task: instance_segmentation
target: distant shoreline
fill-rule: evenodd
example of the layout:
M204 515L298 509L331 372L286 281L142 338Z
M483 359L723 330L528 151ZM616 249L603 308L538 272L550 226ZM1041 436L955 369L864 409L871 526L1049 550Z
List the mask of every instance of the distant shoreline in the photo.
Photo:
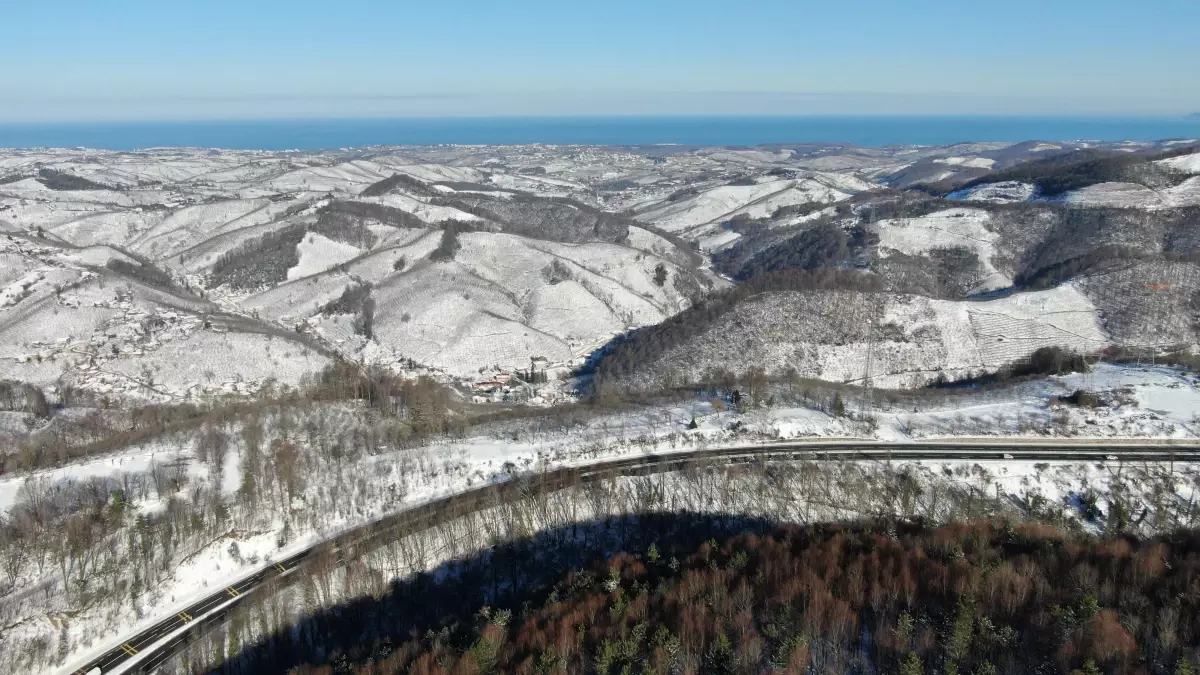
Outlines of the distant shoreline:
M873 147L908 145L943 145L966 142L1075 141L1150 141L1200 138L1199 113L1182 117L907 116L584 116L558 117L471 117L356 119L278 119L118 122L0 123L0 148L79 147L114 150L133 150L154 147L189 147L240 150L315 150L386 145L519 145L530 144L632 146L663 145L710 146L753 146L777 144L836 143Z

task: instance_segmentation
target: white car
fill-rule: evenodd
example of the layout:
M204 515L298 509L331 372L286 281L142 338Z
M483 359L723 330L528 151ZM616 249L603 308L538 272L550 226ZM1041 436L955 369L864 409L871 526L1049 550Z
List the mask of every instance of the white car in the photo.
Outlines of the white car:
M1004 453L1003 456L1004 459L1009 460L1014 459L1013 455L1012 455L1008 453Z

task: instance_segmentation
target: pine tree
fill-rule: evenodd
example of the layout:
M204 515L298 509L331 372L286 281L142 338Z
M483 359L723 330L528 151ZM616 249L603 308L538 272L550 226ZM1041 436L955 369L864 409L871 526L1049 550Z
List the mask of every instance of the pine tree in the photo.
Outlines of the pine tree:
M920 657L914 652L909 652L907 658L901 663L900 670L900 675L924 675L924 668Z
M846 413L845 403L839 392L835 392L835 393L830 406L832 412L835 417L844 417Z
M965 603L960 602L947 647L947 653L950 658L957 661L966 657L970 652L974 619L972 609Z

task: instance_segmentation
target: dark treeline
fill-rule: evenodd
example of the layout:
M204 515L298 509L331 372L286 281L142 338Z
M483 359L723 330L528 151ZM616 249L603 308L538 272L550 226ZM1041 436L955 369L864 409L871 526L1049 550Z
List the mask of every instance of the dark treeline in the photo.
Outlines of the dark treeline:
M105 267L119 274L136 280L152 287L170 292L178 292L178 285L171 275L146 260L134 258L138 262L130 262L121 258L114 257L105 262Z
M975 251L962 246L931 249L922 255L911 255L893 251L885 257L879 256L874 257L871 264L871 270L887 279L891 288L904 288L905 292L937 299L964 299L977 292L980 285L986 277L984 268Z
M433 199L430 203L458 209L499 225L504 232L532 238L569 243L579 243L595 241L620 243L627 240L629 227L638 223L622 215L606 212L571 199L542 197L518 193L502 199L480 194L464 194Z
M400 188L426 196L434 196L439 194L423 182L406 174L397 173L373 184L362 190L359 195L365 197L381 196Z
M410 673L414 674L551 673L786 673L1105 674L1192 675L1200 653L1200 533L1185 530L1156 539L1074 537L1047 526L977 523L931 529L918 524L882 522L850 525L791 526L699 544L666 538L564 575L532 604L476 602L474 616L463 611L464 598L480 597L515 573L525 586L535 581L518 570L536 568L537 550L524 546L493 561L491 579L477 574L475 594L445 589L432 606L411 606L412 615L392 610L405 602L394 597L328 612L225 665L225 672L286 672L301 675ZM413 600L429 598L427 579L410 586ZM428 626L431 610L444 613L440 625ZM311 655L307 665L294 666L303 654Z
M229 285L235 288L253 289L287 280L287 271L300 261L296 248L309 232L317 233L330 239L365 249L371 248L378 240L368 225L375 223L402 228L426 228L430 226L415 216L396 208L365 202L333 201L321 208L315 223L296 223L246 241L219 257L209 273L208 284L212 286ZM471 223L448 221L441 226L462 231L472 229Z
M372 286L369 282L362 281L352 276L356 283L346 287L342 294L335 300L321 307L320 312L326 314L345 314L354 315L352 326L357 333L362 335L369 340L375 338L373 333L375 310L375 300L371 294ZM304 324L298 324L296 330L301 331Z
M38 171L37 181L49 189L61 191L106 190L111 190L115 188L76 175L47 168Z
M853 266L861 263L866 249L877 242L878 237L857 226L847 230L831 223L825 223L804 231L755 254L743 263L734 275L737 280L744 280L752 277L788 269L805 270ZM722 256L718 255L714 257L714 263Z
M437 247L430 253L429 260L436 262L447 261L452 260L461 246L458 236L461 229L456 222L445 223L441 233L439 243Z
M320 209L317 222L309 229L333 240L363 248L371 248L378 238L368 226L375 223L401 228L422 228L429 227L426 223L408 212L392 207L366 202L332 201Z
M51 410L43 391L37 387L23 382L11 380L0 380L0 411L21 412L44 418L50 415Z
M210 270L207 283L209 287L225 285L240 289L252 289L286 280L288 270L299 263L297 247L309 229L305 224L294 224L260 236L243 243L219 257Z
M852 205L844 203L835 205L835 216L825 216L797 225L782 227L772 227L772 222L784 218L811 213L830 207L825 202L785 206L776 210L770 218L754 219L745 214L740 214L722 223L722 227L742 235L736 241L712 254L713 265L720 272L735 279L742 280L754 275L748 268L754 259L760 259L753 265L758 268L770 266L764 261L774 258L802 255L801 249L804 243L800 238L810 231L838 227L838 223L851 215ZM826 238L837 238L832 232L826 232ZM771 269L779 269L787 265L776 265Z
M367 202L351 201L333 201L320 210L317 222L307 229L337 241L366 249L372 248L378 241L377 235L371 231L369 225L379 224L408 229L422 229L431 227L430 224L407 212L396 208ZM460 220L447 220L439 223L440 228L454 227L461 231L471 231L478 228L479 224Z
M1015 287L1044 289L1089 272L1107 271L1113 263L1160 260L1195 260L1200 250L1200 206L1153 210L1100 207L1077 207L1046 203L986 204L957 202L938 198L916 197L910 192L902 197L873 203L858 209L861 221L916 218L945 209L967 206L988 211L992 215L987 226L999 235L999 256L992 261L1012 271ZM880 273L891 279L897 275L885 266ZM909 265L899 273L910 275L918 265ZM894 266L904 261L892 261Z
M714 253L713 262L720 270L740 281L786 269L807 269L849 267L863 263L863 254L868 246L877 243L877 239L862 227L843 228L831 222L821 222L785 239L775 240L765 246L757 242L755 235L751 233L745 243Z
M1200 207L1187 207L1150 212L1134 209L1045 207L1038 209L1007 207L998 210L1000 227L1021 227L1024 220L1039 217L1049 223L1045 233L1031 242L1021 257L1016 283L1033 285L1039 288L1048 287L1111 260L1192 259L1200 252Z
M1033 290L1046 289L1082 275L1106 272L1126 264L1156 261L1197 261L1200 254L1200 206L1152 210L1103 207L1078 207L1047 203L985 204L971 203L969 208L987 210L991 216L987 227L998 234L998 254L992 262L1013 275L1015 287ZM946 249L942 253L916 257L897 254L872 262L873 269L896 284L919 294L944 297L960 297L964 282L972 277L972 263L960 254L945 255ZM873 203L857 210L862 221L915 218L944 209L961 207L966 204L938 198L915 197L910 193L902 197ZM949 279L951 284L940 283L936 275Z
M943 374L928 386L933 388L980 387L995 385L1021 380L1073 373L1087 373L1090 369L1086 358L1076 352L1056 346L1041 347L1025 358L1001 368L996 372L955 380L948 380Z
M1033 290L1051 288L1071 279L1092 273L1101 273L1116 270L1134 263L1159 261L1168 262L1187 262L1200 264L1200 252L1156 254L1148 253L1137 249L1115 245L1106 245L1091 250L1083 254L1024 271L1015 279L1014 283Z

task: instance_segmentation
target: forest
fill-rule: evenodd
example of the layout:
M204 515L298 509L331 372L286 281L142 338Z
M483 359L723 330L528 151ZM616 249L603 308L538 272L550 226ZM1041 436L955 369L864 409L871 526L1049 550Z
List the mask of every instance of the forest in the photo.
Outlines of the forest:
M810 270L786 269L753 277L725 291L711 295L692 307L658 324L638 330L614 342L599 360L588 368L595 373L595 384L597 388L607 384L616 384L622 379L631 375L675 346L684 342L713 324L718 318L745 300L760 293L782 291L847 290L866 292L879 292L883 290L880 278L856 271L831 268L819 268Z
M831 223L821 223L747 256L741 247L733 247L714 255L714 264L738 280L787 269L808 270L812 269L841 267L853 264L873 242L867 231L859 226L848 231Z
M959 189L964 189L997 182L1016 181L1035 184L1041 197L1053 198L1073 190L1104 182L1132 181L1158 187L1160 183L1182 182L1186 175L1172 173L1155 165L1155 161L1195 153L1200 148L1192 146L1152 154L1132 153L1093 149L1079 150L1030 161L1009 169L998 171L965 183Z
M630 225L636 223L620 215L606 212L570 199L513 194L501 199L482 194L464 193L453 197L439 197L431 200L431 204L455 208L500 225L503 232L539 239L566 243L599 242L621 242L627 238Z
M92 190L111 190L111 187L88 179L84 177L62 172L48 168L43 168L38 171L37 181L49 189L63 191Z
M218 257L209 274L208 283L212 286L228 285L236 289L255 289L265 285L287 280L287 271L299 263L297 246L303 239L308 227L302 224L295 224L251 239Z
M290 668L295 675L414 673L896 673L902 675L933 673L1193 674L1200 659L1200 534L1187 530L1145 540L1126 535L1105 539L1067 534L1053 527L986 520L932 528L917 522L877 522L783 526L682 547L665 540L594 562L551 582L538 599L515 608L476 607L474 614L448 618L440 629L337 653L330 661Z

